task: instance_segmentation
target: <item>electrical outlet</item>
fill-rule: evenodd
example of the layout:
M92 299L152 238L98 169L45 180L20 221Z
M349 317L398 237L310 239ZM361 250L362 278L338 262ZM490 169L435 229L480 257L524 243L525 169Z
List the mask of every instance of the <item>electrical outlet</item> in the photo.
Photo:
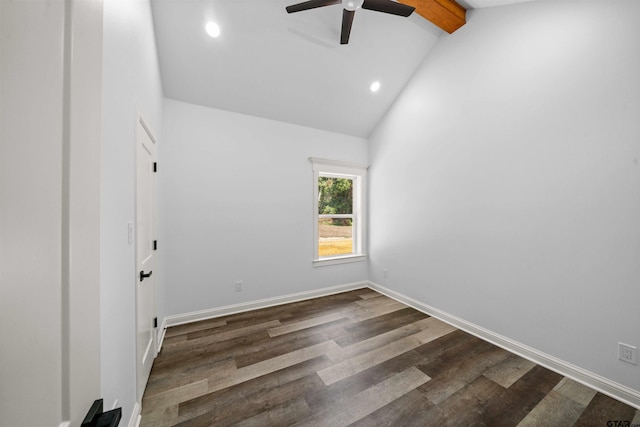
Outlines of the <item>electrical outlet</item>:
M236 281L235 284L235 290L236 292L240 292L242 291L243 281Z
M633 346L619 342L618 345L619 355L619 359L628 363L636 365L637 363L637 348Z

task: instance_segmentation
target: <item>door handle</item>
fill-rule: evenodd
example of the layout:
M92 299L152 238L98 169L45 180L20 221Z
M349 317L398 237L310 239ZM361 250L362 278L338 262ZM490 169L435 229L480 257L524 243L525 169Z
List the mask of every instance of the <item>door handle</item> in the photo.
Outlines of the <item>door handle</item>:
M140 271L140 281L143 281L145 277L146 278L150 277L152 275L152 271L148 271L150 272L145 274L144 271Z

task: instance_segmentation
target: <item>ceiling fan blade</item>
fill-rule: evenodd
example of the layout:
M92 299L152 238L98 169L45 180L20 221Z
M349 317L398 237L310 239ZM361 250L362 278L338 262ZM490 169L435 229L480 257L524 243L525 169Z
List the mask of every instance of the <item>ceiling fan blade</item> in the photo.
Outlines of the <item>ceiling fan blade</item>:
M291 13L317 8L341 3L341 0L310 0L304 2L292 5L286 7L286 12Z
M348 44L349 39L353 20L356 11L351 11L344 9L343 10L342 28L341 35L341 39L340 44Z
M415 10L415 7L396 2L389 0L365 0L362 6L363 9L365 9L392 14L407 17Z

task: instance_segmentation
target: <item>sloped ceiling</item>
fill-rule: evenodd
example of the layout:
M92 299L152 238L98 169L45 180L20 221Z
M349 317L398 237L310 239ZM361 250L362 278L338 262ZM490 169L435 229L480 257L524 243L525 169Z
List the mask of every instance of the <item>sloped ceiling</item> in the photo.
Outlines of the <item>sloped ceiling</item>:
M407 18L366 10L357 10L348 46L339 44L342 13L340 4L287 15L285 6L299 2L295 0L151 0L158 53L165 96L185 102L361 137L368 136L438 39L450 36L415 13ZM465 0L458 3L467 8L489 7L522 0ZM220 26L221 35L213 39L206 34L204 25L213 20ZM374 81L380 81L380 91L373 93L369 88Z

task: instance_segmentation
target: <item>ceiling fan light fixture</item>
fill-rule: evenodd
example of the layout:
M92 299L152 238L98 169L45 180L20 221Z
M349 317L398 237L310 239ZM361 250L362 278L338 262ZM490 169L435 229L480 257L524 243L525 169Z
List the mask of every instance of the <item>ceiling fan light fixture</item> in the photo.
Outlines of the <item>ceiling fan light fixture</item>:
M359 8L395 15L407 17L413 13L415 7L411 6L391 0L308 0L296 4L290 5L285 8L288 13L292 13L328 6L340 4L343 8L342 19L342 26L340 36L340 45L348 44L355 12Z
M342 0L342 4L343 8L349 11L354 11L362 7L364 0Z
M220 34L220 28L216 22L210 21L205 26L205 30L210 37L215 38L219 36Z

